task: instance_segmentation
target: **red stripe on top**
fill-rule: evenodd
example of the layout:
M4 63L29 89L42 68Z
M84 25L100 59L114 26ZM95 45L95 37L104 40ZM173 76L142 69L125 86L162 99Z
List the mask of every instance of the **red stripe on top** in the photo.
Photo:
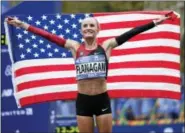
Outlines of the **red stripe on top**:
M180 40L180 35L179 33L167 32L155 32L155 33L139 34L133 37L129 40L128 41L128 42L137 41L143 40L156 39L169 39ZM97 39L100 44L104 41L108 39L116 37L117 36L112 36L108 37L100 37Z
M154 15L164 15L172 11L131 11L129 12L112 12L104 13L106 12L98 13L93 13L94 18L95 17L104 16L113 15L128 14L147 14L151 15L149 14Z
M143 54L147 53L147 54L151 53L149 54L154 53L164 53L175 54L179 55L180 54L180 50L181 49L172 47L164 46L151 46L149 47L133 48L127 49L123 49L113 50L112 53L113 56L127 55L134 54Z
M142 20L130 21L122 22L118 22L104 23L100 24L101 30L115 29L124 28L132 28L147 24L148 23L152 22L152 20L150 19L146 20ZM180 23L180 19L176 19L175 21L167 20L165 21L161 24L159 25L168 24L179 25Z
M165 98L178 99L178 101L181 97L181 93L179 92L175 92L160 90L145 90L141 89L139 90L133 90L126 89L122 90L109 90L108 93L111 99L112 98L160 98ZM51 101L58 100L72 100L76 99L77 95L77 92L75 91L73 92L65 92L51 93L39 95L24 97L20 99L20 105L23 106L29 105L34 103L38 103Z

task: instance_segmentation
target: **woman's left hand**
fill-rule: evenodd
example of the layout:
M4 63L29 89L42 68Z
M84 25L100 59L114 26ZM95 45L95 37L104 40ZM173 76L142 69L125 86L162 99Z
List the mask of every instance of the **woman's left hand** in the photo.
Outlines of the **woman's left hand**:
M172 16L163 16L160 18L152 21L156 24L154 25L156 25L160 24L171 17Z

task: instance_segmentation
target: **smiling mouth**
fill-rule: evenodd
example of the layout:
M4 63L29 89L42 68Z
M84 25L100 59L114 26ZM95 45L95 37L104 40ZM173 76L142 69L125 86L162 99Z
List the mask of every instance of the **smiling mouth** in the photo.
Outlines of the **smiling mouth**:
M91 31L87 30L89 31L84 31L84 33L93 33L95 31Z
M94 34L91 32L85 32L85 34Z

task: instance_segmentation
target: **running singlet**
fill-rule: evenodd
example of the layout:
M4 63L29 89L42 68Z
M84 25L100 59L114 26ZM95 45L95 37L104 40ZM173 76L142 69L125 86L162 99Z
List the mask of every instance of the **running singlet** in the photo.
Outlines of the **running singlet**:
M87 79L92 78L107 78L108 62L106 54L103 48L99 45L98 45L96 49L92 50L86 50L84 44L82 44L77 51L75 62L76 70L76 76L77 80Z

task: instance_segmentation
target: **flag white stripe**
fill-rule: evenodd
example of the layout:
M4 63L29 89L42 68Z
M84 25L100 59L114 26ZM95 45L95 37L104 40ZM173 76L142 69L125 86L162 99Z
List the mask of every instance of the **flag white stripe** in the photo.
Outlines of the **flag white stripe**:
M176 48L180 48L180 42L179 40L169 39L152 39L148 40L144 40L138 41L126 42L118 47L115 48L115 50L118 49L127 49L129 50L131 48L138 48L143 47L158 46L166 46Z
M172 54L168 54L161 53L157 54L139 54L125 55L119 56L119 58L116 57L118 56L113 56L111 57L109 62L112 63L120 62L137 61L169 61L173 62L180 63L180 56L178 55ZM68 58L67 60L62 58L54 58L52 59L44 59L30 60L20 61L15 63L14 66L13 65L15 71L22 68L29 67L39 66L52 65L73 65L74 63L74 62L73 58Z
M20 98L29 96L33 96L42 94L51 93L60 92L64 92L77 91L77 85L75 84L71 84L69 85L53 85L45 87L40 87L30 88L29 90L29 88L25 90L18 92L17 92L16 96Z
M76 76L76 72L73 70L71 71L63 71L49 72L35 73L23 75L15 78L15 82L17 86L18 84L30 81L42 80L46 79L59 78L65 78L63 79L68 78L74 77Z
M180 74L179 70L172 69L162 68L125 68L121 69L115 69L109 70L108 75L109 76L125 75L162 75L176 77L180 77L179 74Z
M172 54L168 54L161 53L157 54L138 54L124 55L116 57L117 56L112 56L110 59L110 63L122 62L126 62L131 61L129 62L136 61L168 61L173 62L180 63L180 56L178 55Z
M179 33L180 26L173 25L167 24L162 24L164 25L160 25L153 28L144 32L140 33L141 34L146 34L158 32L168 32ZM98 38L103 37L108 37L117 36L126 32L132 29L133 28L120 28L118 29L113 29L101 30L97 36Z
M15 70L15 71L21 68L29 67L38 66L53 65L67 65L74 64L74 59L72 58L49 58L47 59L40 59L26 60L17 62L14 64Z
M160 83L146 82L131 82L133 83L129 82L118 82L114 83L108 83L108 88L111 88L107 90L111 90L124 89L130 89L130 90L134 89L138 89L138 90L142 89L147 90L164 90L169 91L180 92L180 90L178 89L180 86L180 85L168 83L162 83L164 82Z
M98 21L100 24L105 23L117 22L132 21L142 20L153 19L161 17L163 15L148 14L141 14L137 13L139 14L135 13L137 14L124 14L116 15L100 16L95 16L95 17Z
M142 90L163 90L176 92L180 92L180 90L178 88L181 86L179 85L167 83L156 83L146 82L148 83L140 82L131 82L133 83L128 82L120 83L121 82L118 82L114 83L108 83L108 88L112 88L107 90L113 90L122 89L120 90L128 89L133 90L131 89ZM50 93L63 92L77 91L77 85L75 84L71 84L69 85L54 85L46 87L41 87L29 88L29 89L18 92L16 95L18 98L22 98L25 97L38 95Z
M122 69L110 69L108 73L108 76L126 75L163 75L175 77L180 77L179 75L179 71L174 69L160 68L126 68ZM64 78L64 79L68 77L75 77L76 75L75 69L70 71L65 71L49 72L35 73L23 75L16 78L15 77L15 81L16 85L20 84L24 82L40 80L56 78Z

